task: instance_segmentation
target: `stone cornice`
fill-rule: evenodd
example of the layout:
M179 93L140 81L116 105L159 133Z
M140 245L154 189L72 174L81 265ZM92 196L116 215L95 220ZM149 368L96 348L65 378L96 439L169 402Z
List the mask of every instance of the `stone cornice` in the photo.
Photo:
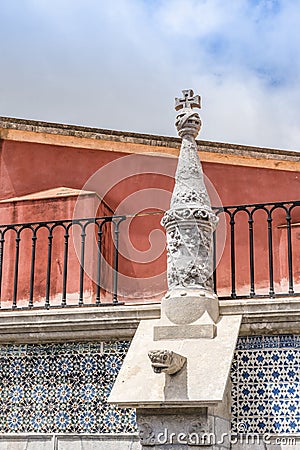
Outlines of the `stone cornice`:
M300 297L270 299L232 300L225 300L220 302L220 308L221 314L230 315L242 314L243 318L240 334L243 335L280 334L287 334L291 333L300 334Z
M0 343L33 343L112 340L125 339L131 339L135 332L141 319L156 319L160 317L160 304L130 305L113 307L83 308L70 308L62 309L0 312ZM249 300L225 300L220 302L220 312L224 315L244 315L241 329L241 335L277 334L300 333L300 298L285 298L283 299Z
M15 343L54 342L79 341L92 341L126 339L131 339L135 332L141 319L158 318L160 314L160 305L156 305L100 307L67 308L63 309L19 311L4 312L0 313L0 342L4 343L17 342Z
M154 135L86 127L12 118L0 117L0 139L7 140L28 142L108 151L124 153L152 154L161 156L178 157L180 145L180 139L175 137ZM300 171L300 157L297 151L282 150L216 142L197 140L198 149L201 154L201 161L206 162L267 168L281 170Z

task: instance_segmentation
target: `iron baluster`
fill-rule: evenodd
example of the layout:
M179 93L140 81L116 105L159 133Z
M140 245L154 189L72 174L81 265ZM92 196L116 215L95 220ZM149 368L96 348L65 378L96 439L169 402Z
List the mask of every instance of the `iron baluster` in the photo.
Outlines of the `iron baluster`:
M97 223L98 229L97 237L98 235L97 244L97 277L96 298L96 306L100 306L101 284L101 259L102 255L101 254L102 238L103 230L102 232L103 225L107 222L102 220L101 224Z
M2 285L3 267L3 263L4 245L5 242L4 233L2 229L0 232L1 233L0 246L0 308L1 308L2 290Z
M254 261L254 246L253 225L254 221L253 216L253 211L251 211L249 215L248 223L249 225L249 253L250 273L250 296L251 298L255 297L255 282Z
M213 233L213 277L214 291L217 296L217 279L216 262L216 229Z
M15 242L16 242L15 253L15 260L14 279L13 298L12 310L17 308L17 300L18 282L19 262L19 258L20 242L21 238L20 237L20 229L18 229L17 232Z
M62 299L61 306L64 307L66 306L66 299L67 285L68 265L68 256L69 236L69 229L70 225L69 225L65 227L64 242L64 255L63 260L64 258L63 273L63 278L62 295Z
M36 233L36 229L33 230L32 241L31 260L30 280L30 285L29 304L29 308L32 308L33 306L34 286L35 272L35 264L36 248L36 244L37 238Z
M113 222L115 227L114 230L114 239L115 243L114 254L113 275L113 304L116 305L118 304L118 273L119 251L118 252L119 245L119 229L120 223L127 217L123 216L118 220L114 222Z
M84 279L84 273L85 253L85 248L86 230L86 226L88 222L84 225L81 225L82 232L81 233L81 244L80 263L80 276L79 295L79 299L78 306L82 306L83 304L83 299Z
M293 259L292 246L291 225L291 218L290 211L291 213L290 207L286 214L287 228L287 236L288 256L288 264L289 284L289 294L294 294L294 290L293 271Z
M52 228L47 227L48 231L49 231L48 238L48 246L47 265L46 286L46 292L45 307L47 310L50 306L50 296L51 278L51 274L52 254L52 246L53 236L52 232L53 228L51 227Z
M267 224L268 222L268 248L269 268L269 295L272 299L275 295L274 286L274 279L273 258L273 245L272 224L272 220L273 222L272 215L272 210L268 212Z
M235 252L235 226L234 213L230 213L230 245L231 265L231 298L235 298L237 297L236 292L236 273Z

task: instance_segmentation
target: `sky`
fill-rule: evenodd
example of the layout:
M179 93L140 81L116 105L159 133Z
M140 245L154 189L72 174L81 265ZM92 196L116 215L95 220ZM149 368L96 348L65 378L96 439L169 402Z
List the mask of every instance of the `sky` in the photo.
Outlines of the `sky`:
M199 138L206 140L294 150L300 151L300 0L65 0L0 0L0 116L6 116L160 135L176 136L174 98L180 96L182 89L192 89L202 97L201 117L203 125Z

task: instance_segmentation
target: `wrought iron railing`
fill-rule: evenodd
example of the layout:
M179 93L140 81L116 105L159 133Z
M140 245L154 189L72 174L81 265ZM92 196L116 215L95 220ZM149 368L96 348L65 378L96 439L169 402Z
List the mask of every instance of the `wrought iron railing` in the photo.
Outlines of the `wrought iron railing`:
M226 223L227 235L224 253L214 273L215 292L222 298L233 298L231 299L266 297L272 298L276 297L300 295L300 251L299 247L300 231L300 201L262 203L215 208L216 215L222 216ZM214 237L215 249L214 253L216 262L218 235L218 229ZM226 285L217 279L219 274L226 277Z
M0 287L1 309L24 309L38 307L63 307L67 306L67 293L71 299L68 306L78 306L89 305L84 301L85 285L88 281L91 305L101 306L105 304L116 305L120 304L118 300L118 258L119 227L125 216L90 218L67 220L60 220L48 222L38 222L4 225L0 225ZM92 282L86 274L88 240L96 243L96 249L92 250L96 256L96 265L93 269ZM104 284L110 287L105 290L110 292L111 302L101 302L101 286ZM109 262L111 280L107 280L103 283L102 276L110 277L102 271L103 256L105 256L105 263ZM54 262L58 263L60 270L57 276L54 266ZM106 244L104 249L103 242L106 238Z
M119 261L119 233L124 241L129 238L120 226L122 222L130 219L125 216L106 217L0 225L0 288L1 310L43 308L56 308L90 306L117 305L124 304L120 299L126 300L126 295L118 295ZM214 256L216 269L214 275L215 291L221 299L269 298L300 295L300 201L292 201L219 207L214 209L221 220L214 236ZM132 272L139 282L139 265L124 259L122 254L121 266L128 269L131 262L134 267ZM166 262L164 258L160 262L162 272L166 270ZM151 215L142 214L144 220L150 221ZM157 263L153 260L153 273L157 268ZM160 286L162 292L166 286Z

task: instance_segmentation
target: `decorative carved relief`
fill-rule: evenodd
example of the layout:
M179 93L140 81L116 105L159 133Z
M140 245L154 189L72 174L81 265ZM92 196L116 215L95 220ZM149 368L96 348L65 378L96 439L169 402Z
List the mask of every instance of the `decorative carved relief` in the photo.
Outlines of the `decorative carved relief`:
M208 422L207 420L203 421L197 420L193 420L195 421L192 421L188 428L188 434L196 434L200 437L203 433L207 433L209 431Z
M140 441L143 446L154 446L155 444L155 434L152 427L149 423L145 422L139 422L138 425Z
M214 230L218 222L218 218L215 215L212 210L201 208L190 208L186 207L182 208L172 209L166 212L163 217L161 223L165 228L174 221L182 220L187 219L192 219L204 220L211 223Z

